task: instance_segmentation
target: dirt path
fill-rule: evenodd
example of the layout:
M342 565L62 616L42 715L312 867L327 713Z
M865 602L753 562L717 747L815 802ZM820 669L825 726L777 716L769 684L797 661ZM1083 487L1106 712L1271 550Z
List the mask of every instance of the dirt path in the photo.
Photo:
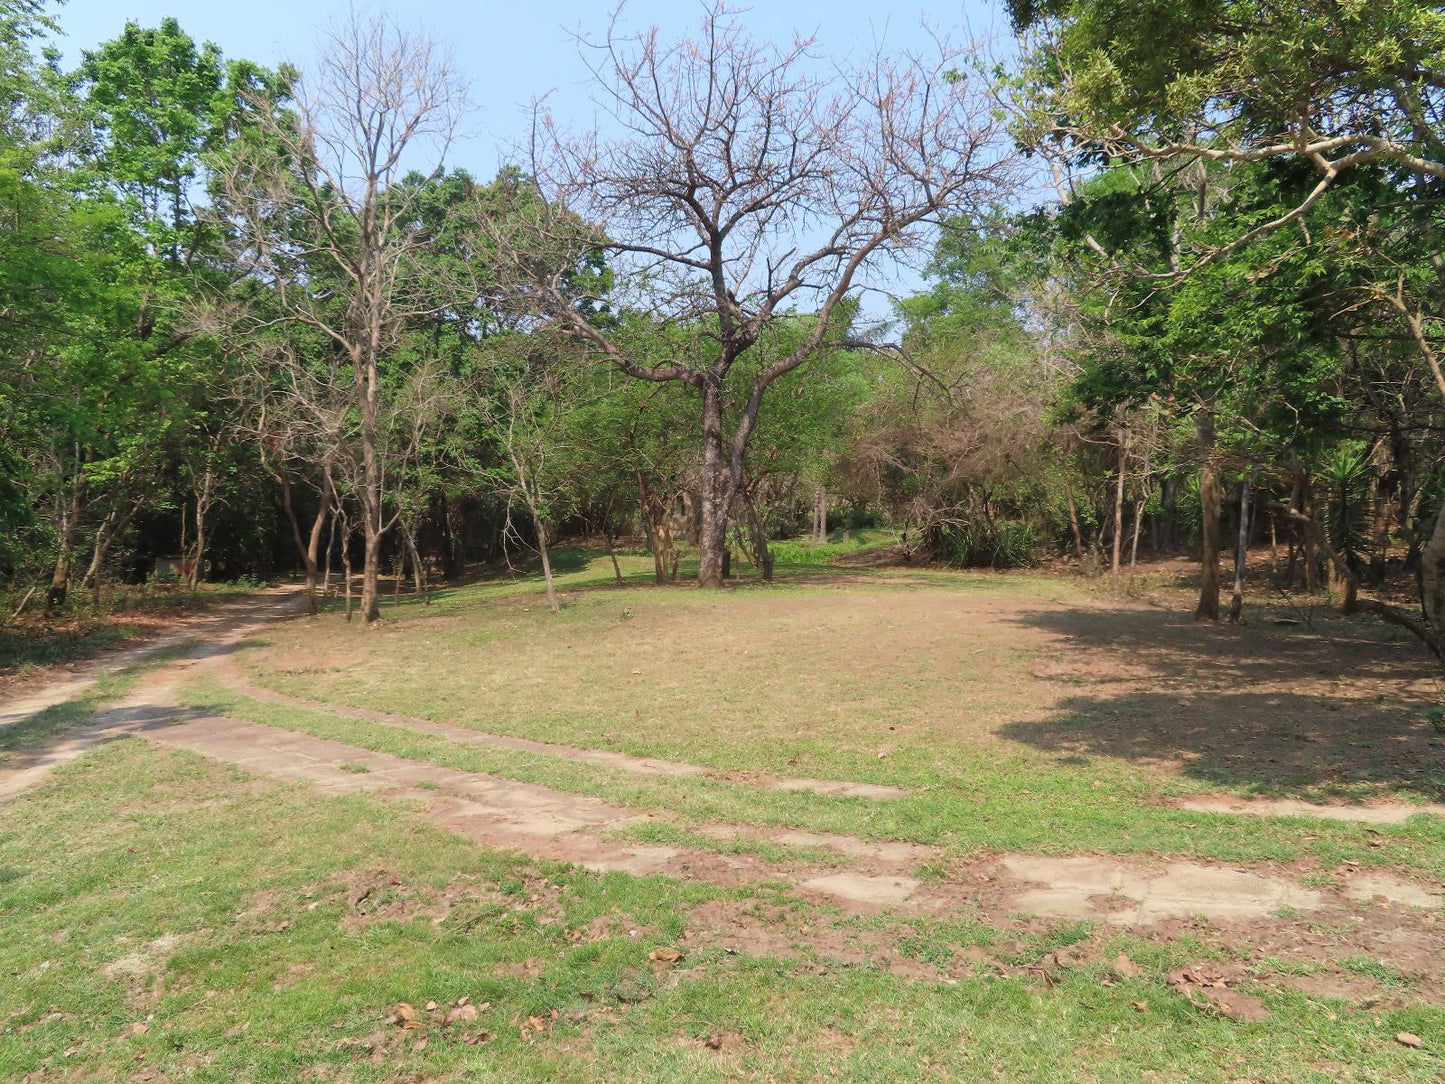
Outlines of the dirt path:
M148 644L105 656L75 673L0 703L0 730L82 695L103 678L194 640L200 641L182 657L139 679L136 690L113 708L98 713L85 725L73 728L40 747L13 753L0 769L0 803L41 781L51 769L122 733L130 715L162 717L175 705L174 688L202 661L226 656L239 641L296 610L301 593L295 588L272 588L258 593L259 598L187 621L182 628Z
M107 653L66 673L26 688L17 694L0 699L0 731L41 711L81 696L103 678L195 639L210 640L226 637L240 621L250 630L255 624L257 612L279 616L294 607L300 591L292 586L262 589L245 602L228 605L217 611L185 618L171 632L140 645Z

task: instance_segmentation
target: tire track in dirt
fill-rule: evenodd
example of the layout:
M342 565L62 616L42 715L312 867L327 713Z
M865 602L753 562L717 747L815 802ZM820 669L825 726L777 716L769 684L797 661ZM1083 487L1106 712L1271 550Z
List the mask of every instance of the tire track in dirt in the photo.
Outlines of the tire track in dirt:
M731 778L704 766L650 757L643 757L607 750L593 750L492 733L469 727L289 695L261 685L246 677L234 657L226 659L217 673L224 685L234 692L265 703L304 708L424 732L466 744L542 754L576 762L584 762L638 774ZM745 779L730 779L764 789L809 792L826 796L857 797L878 801L896 800L907 796L911 791L902 787L848 781L782 777L749 773Z
M609 838L614 831L647 822L650 814L530 783L427 764L271 726L216 715L181 704L180 685L202 672L264 699L332 711L334 707L284 696L243 681L233 657L237 644L275 618L273 602L261 616L249 612L183 658L139 679L134 692L45 749L26 754L18 766L0 771L0 801L39 780L51 768L106 740L135 735L266 776L311 784L325 793L404 801L435 825L486 845L600 870L693 879L729 886L769 881L790 884L796 893L857 911L893 910L922 915L1029 909L1041 915L1141 926L1186 912L1235 919L1268 915L1286 903L1306 909L1342 907L1359 892L1309 892L1264 872L1176 861L1161 872L1149 864L1089 855L1056 860L1010 855L958 867L952 880L925 886L911 874L918 865L941 858L938 848L778 829L709 825L702 831L722 841L752 836L788 845L829 849L844 859L843 865L773 864L753 855L635 843ZM453 738L579 759L656 774L701 774L698 766L551 745L350 708L348 712L396 725L411 725ZM1371 898L1408 906L1438 906L1439 895L1377 875L1368 886ZM796 781L774 780L792 790Z

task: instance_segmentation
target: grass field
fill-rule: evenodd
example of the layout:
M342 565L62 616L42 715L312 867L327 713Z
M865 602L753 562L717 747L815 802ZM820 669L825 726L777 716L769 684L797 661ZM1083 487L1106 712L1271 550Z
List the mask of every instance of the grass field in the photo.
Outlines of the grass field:
M1256 621L1242 628L1195 626L1175 608L1112 600L1071 579L857 568L798 558L772 586L750 584L718 594L646 584L651 562L624 556L627 585L615 588L606 555L562 552L563 612L551 614L532 579L481 583L386 607L384 628L366 634L334 614L276 624L178 680L181 712L352 749L338 768L363 787L383 755L415 767L416 789L345 793L130 738L98 746L0 810L0 1080L278 1081L620 1080L1437 1081L1445 1072L1445 960L1439 908L1340 895L1355 878L1390 877L1430 898L1445 877L1445 819L1420 806L1445 796L1434 668L1415 646L1365 622L1321 621L1313 631ZM999 868L1015 855L1089 858L1156 873L1177 865L1266 875L1329 900L1241 916L1199 912L1137 924L1029 910ZM583 870L447 831L428 795L463 777L504 779L631 813L598 829L599 845L671 848L695 864L653 876ZM1199 813L1176 804L1201 795L1404 806L1399 823ZM810 877L875 872L859 852L901 847L895 871L920 886L908 904L859 906L798 887ZM138 670L8 739L19 751L147 683ZM891 800L826 791L832 781L897 789Z

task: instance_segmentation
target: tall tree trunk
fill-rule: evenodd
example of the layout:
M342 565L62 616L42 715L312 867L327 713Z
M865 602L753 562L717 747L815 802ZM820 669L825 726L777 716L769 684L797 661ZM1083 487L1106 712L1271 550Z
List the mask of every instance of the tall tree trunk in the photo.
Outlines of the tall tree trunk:
M332 591L330 576L332 560L336 541L336 517L333 513L326 517L329 524L322 579L322 598L330 598ZM308 595L308 602L315 607L314 589ZM311 609L312 615L316 613L315 609ZM320 516L316 522L320 522Z
M1213 414L1207 409L1200 412L1197 422L1197 433L1201 456L1199 473L1202 526L1201 588L1195 617L1217 622L1219 616L1220 580L1219 576L1220 476L1219 465L1215 456Z
M295 510L290 482L283 469L278 469L274 475L281 485L283 504L292 533L294 545L304 567L308 613L313 617L319 613L317 594L319 542L323 525L327 522L332 494L329 467L324 472L323 486L316 514L304 539L298 516ZM330 549L335 533L335 523L333 517L331 537L328 541L326 579L329 583Z
M1129 444L1129 430L1121 426L1116 431L1118 461L1113 523L1113 531L1111 565L1111 577L1114 589L1118 588L1124 531L1123 526L1123 513Z
M1141 498L1135 501L1129 565L1132 574L1137 567L1137 557L1143 517L1146 501Z
M1445 635L1445 506L1436 516L1433 529L1421 551L1419 563L1422 605L1427 622L1437 635Z
M1250 506L1251 475L1247 473L1242 480L1239 507L1239 525L1236 551L1233 589L1228 617L1231 623L1237 623L1242 615L1243 595L1247 553L1251 519L1249 512Z
M752 493L745 490L744 495L748 518L748 531L752 556L764 582L772 582L775 562L767 541L766 527L762 517L758 510Z
M531 494L527 494L526 499L536 535L538 549L543 570L548 603L554 613L560 612L560 605L557 594L550 562L546 533L546 527L538 511L538 503Z
M345 619L349 624L352 619L353 602L351 548L351 541L353 531L348 517L344 511L339 509L341 528L340 536L341 540L340 549L343 567L345 602Z
M812 535L812 541L817 544L823 544L827 542L828 533L827 528L827 520L828 502L826 486L819 485L815 490Z
M402 522L403 539L411 562L413 572L414 588L417 598L429 606L431 601L428 588L428 583L425 568L412 530L408 523Z
M733 467L724 445L722 392L719 382L709 379L703 386L703 446L701 499L702 503L702 521L699 539L700 546L698 580L699 586L717 588L724 586L724 554L727 545L726 535L732 500L736 490L736 480L733 476Z
M1081 571L1083 570L1086 560L1084 543L1076 504L1068 471L1064 471L1064 487L1077 560Z
M204 473L201 488L197 494L194 511L196 530L194 544L194 555L188 575L188 589L193 593L198 589L202 564L208 541L206 530L206 517L213 497L215 476L213 467L208 466Z
M603 530L605 542L614 572L616 586L622 587L624 582L616 552L611 524L609 521Z
M381 335L379 328L370 328L368 335L368 345L355 362L360 391L361 435L363 476L360 496L362 505L364 549L363 579L360 609L363 622L368 625L380 620L379 595L379 571L383 526L383 498L377 415L378 378L377 357Z
M1300 483L1298 490L1301 496L1301 502L1298 508L1304 518L1305 526L1302 532L1302 544L1305 578L1305 590L1308 595L1313 596L1320 593L1322 576L1320 547L1318 543L1314 501L1311 492L1311 483L1302 468L1299 473Z
M642 472L638 469L636 476L644 529L654 561L656 582L662 584L668 581L670 567L674 567L674 544L664 502L650 486Z
M379 575L381 540L381 533L378 519L374 517L372 509L366 507L363 511L363 575L359 611L362 621L369 626L380 619L379 598Z
M58 538L57 555L46 600L45 611L48 615L58 606L63 606L67 599L73 554L79 523L85 510L87 490L87 477L83 466L78 468L68 509L62 514Z
M115 540L125 529L141 508L137 500L129 504L122 513L120 503L114 504L97 530L91 560L82 582L91 585L93 604L98 611L101 603L104 563Z
M686 522L686 532L685 536L688 544L696 546L700 543L702 515L700 498L692 492L684 492L684 499Z
M457 581L464 577L464 562L461 550L462 542L462 521L460 511L451 500L442 496L443 512L440 518L444 564L443 572L446 580Z

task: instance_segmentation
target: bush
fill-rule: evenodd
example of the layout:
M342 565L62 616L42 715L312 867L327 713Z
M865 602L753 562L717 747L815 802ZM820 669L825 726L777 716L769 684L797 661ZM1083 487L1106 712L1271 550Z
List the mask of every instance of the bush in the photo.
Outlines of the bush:
M878 528L883 525L882 513L877 510L859 506L854 506L849 508L844 519L844 526L851 531L858 531Z
M932 529L927 534L928 545L937 560L954 567L1020 568L1036 566L1039 562L1042 548L1037 533L1031 524L1015 521L999 521L991 529L985 524L975 522L949 525Z

